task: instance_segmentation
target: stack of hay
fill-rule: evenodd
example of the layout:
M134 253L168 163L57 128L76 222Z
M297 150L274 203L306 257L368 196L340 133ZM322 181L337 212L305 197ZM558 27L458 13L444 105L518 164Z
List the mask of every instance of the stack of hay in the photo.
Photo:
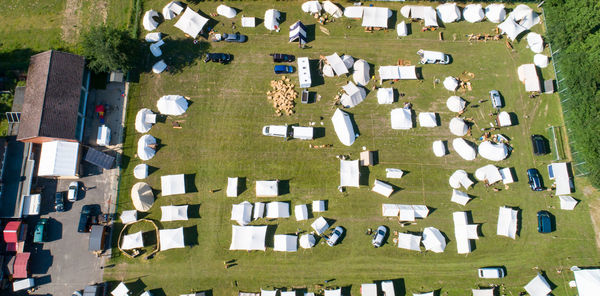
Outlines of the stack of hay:
M275 108L275 112L277 116L281 116L283 112L288 116L294 113L295 100L298 96L298 93L294 90L295 85L290 83L290 79L285 76L282 76L281 80L272 80L270 84L273 90L267 92L267 98L273 102L273 107Z

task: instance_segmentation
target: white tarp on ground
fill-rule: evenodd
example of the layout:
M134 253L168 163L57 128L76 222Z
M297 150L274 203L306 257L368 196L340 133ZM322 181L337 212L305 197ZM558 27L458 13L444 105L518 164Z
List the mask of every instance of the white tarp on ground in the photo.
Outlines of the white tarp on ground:
M357 105L363 101L366 96L366 91L363 87L357 86L352 82L348 82L348 84L342 87L345 93L341 95L340 104L346 108L351 108Z
M468 176L467 172L463 170L457 170L450 176L449 181L449 183L452 188L457 189L461 187L462 186L466 189L468 189L473 183Z
M301 204L303 205L297 205L294 207L294 211L295 217L297 221L307 220L308 218L308 208L306 204Z
M495 296L494 292L494 288L489 288L487 289L472 289L472 292L473 296Z
M508 148L506 144L502 143L493 143L490 141L484 141L479 145L478 150L479 155L486 159L494 161L500 161L504 159L508 156Z
M454 91L458 88L459 84L459 82L455 77L449 76L444 79L443 84L446 89L450 91Z
M450 96L447 100L446 105L449 110L453 112L460 112L464 110L466 106L466 101L464 101L461 97L457 96Z
M451 201L464 206L469 202L471 198L464 192L454 189L451 197Z
M188 205L184 205L178 206L168 205L170 206L161 206L161 211L162 213L160 221L164 222L165 221L184 221L188 220Z
M422 127L434 127L438 126L437 124L436 113L432 112L422 112L418 114L419 125Z
M120 284L110 293L114 296L128 296L130 295L129 290L126 285L122 282L118 283Z
M343 13L343 11L335 4L330 1L324 1L323 4L323 8L325 11L327 13L331 15L335 18L339 18L342 17Z
M367 85L370 79L369 74L370 70L370 66L369 65L365 60L361 59L360 59L355 62L353 66L354 70L353 75L353 79L356 84L360 86L364 86Z
M490 185L503 180L502 176L498 168L491 164L478 168L475 172L474 175L476 179L483 182L483 181L487 182L488 185Z
M340 57L337 53L337 52L325 57L327 62L332 68L337 76L341 76L340 75L349 73L347 66L345 65L343 61Z
M132 234L124 235L123 238L121 245L121 249L128 250L144 247L142 231L138 231L138 232Z
M540 53L543 51L544 47L544 42L541 35L537 33L533 32L531 32L526 35L526 39L529 47L532 52L536 53Z
M444 23L450 23L458 21L461 19L461 14L460 10L456 4L457 3L445 3L438 6L437 7L437 13L439 17L442 21Z
M529 30L531 27L540 22L539 15L535 12L528 6L524 4L520 4L515 7L508 17L513 19L526 29Z
M147 164L139 164L134 167L134 169L133 174L136 179L145 179L148 175L148 168L149 168Z
M155 74L159 74L163 72L167 67L167 64L163 61L165 60L160 60L153 65L152 70Z
M347 113L337 108L331 119L333 123L336 134L341 143L347 146L350 146L355 142L356 136L350 115Z
M527 30L526 28L518 24L513 18L509 17L503 22L501 23L497 26L504 34L506 34L509 39L514 41L520 34Z
M229 197L237 197L239 193L238 191L239 189L239 178L235 177L228 177L227 187L226 192L226 196Z
M548 56L541 54L537 54L535 55L534 56L534 64L538 67L542 68L546 68L547 67L549 63L549 59Z
M184 12L174 26L193 38L196 38L200 32L207 23L210 20L200 15L188 6Z
M440 253L444 252L446 245L446 240L442 233L437 229L433 227L426 227L423 231L423 236L422 243L426 250L432 251L436 253Z
M392 204L382 204L382 216L387 217L399 217L399 220L404 221L415 221L416 218L425 218L428 216L429 210L426 205L414 205Z
M184 234L183 227L173 229L163 229L159 230L160 244L160 251L164 251L169 249L178 248L185 248L184 239Z
M145 41L148 42L157 42L161 40L161 36L162 36L160 32L154 32L150 33L147 33L145 36Z
M181 194L186 194L185 187L185 174L177 174L175 175L169 175L161 176L161 187L162 193L161 191L162 196L167 196Z
M600 269L581 269L577 266L573 266L570 271L573 271L578 292L578 296L590 296L597 295L600 290Z
M166 115L175 115L175 116L183 114L187 110L188 106L188 102L183 96L179 95L167 95L161 97L157 102L157 107L160 113Z
M394 80L398 79L403 80L411 80L418 79L416 72L416 66L380 66L378 70L379 75L381 81L386 80Z
M497 235L501 236L505 236L514 239L516 238L517 226L518 221L517 220L518 211L511 208L505 207L500 207L499 212L497 228Z
M304 2L301 6L302 11L307 12L305 13L310 13L312 14L321 12L322 8L321 3L320 5L319 1L306 1L308 2Z
M398 233L398 248L408 249L409 250L420 251L421 236L414 235L405 233Z
M504 6L504 4L489 4L485 9L485 15L487 19L491 22L495 23L499 23L503 21L504 20L506 16L506 12Z
M423 19L425 26L433 26L438 27L437 19L437 15L436 10L431 7L427 6L406 5L401 8L400 13L406 18L419 19Z
M145 161L150 159L154 157L155 153L154 149L149 146L151 145L155 145L156 143L156 139L152 136L148 134L144 134L138 141L137 152L138 157L142 160Z
M571 193L571 180L568 169L567 164L563 162L564 163L552 163L551 168L553 172L554 178L550 178L555 181L556 188L555 195L567 195Z
M307 249L311 248L315 245L316 241L316 239L314 235L310 234L304 234L300 236L299 241L299 246L302 248Z
M374 182L374 187L373 185L372 191L380 194L386 197L390 197L390 196L394 191L393 187L390 185L382 181L376 179Z
M329 290L324 290L324 296L342 296L341 292L341 288L337 288L339 289Z
M289 218L290 216L290 204L287 202L282 202L274 201L276 202L271 202L267 203L266 208L266 218L274 219L277 218Z
M296 235L274 235L274 251L291 252L296 252L298 247L298 239Z
M42 142L38 172L38 176L54 176L73 177L77 175L77 171L79 156L79 143L75 142L59 141Z
M396 27L397 35L400 37L407 36L408 34L408 28L405 22L406 21L401 21L403 22L398 23Z
M388 19L393 14L389 8L379 7L364 7L363 10L362 27L371 27L388 28Z
M559 196L560 202L560 208L563 210L573 210L577 204L578 202L578 201L570 196Z
M392 168L386 168L386 178L395 178L399 179L403 176L404 172L400 169Z
M379 105L380 104L392 104L394 100L394 97L393 88L379 88L377 92L377 97Z
M158 12L153 10L150 10L146 11L143 17L143 25L144 29L148 31L152 31L156 29L158 26L158 22L153 18L159 16Z
M154 196L151 187L147 184L142 182L138 182L132 186L131 193L132 202L136 210L143 212L147 212L152 206L154 202Z
M278 181L276 180L273 180L269 181L256 181L256 196L259 197L274 197L278 196Z
M311 228L313 228L317 234L317 235L321 235L322 234L329 228L329 225L324 217L319 217L311 224Z
M137 221L137 211L135 210L126 210L121 213L120 218L121 222L124 224L132 223Z
M443 141L441 140L437 140L433 142L433 152L436 157L442 157L446 155L447 153L446 146L445 146Z
M482 21L485 16L484 12L482 8L481 4L470 4L466 6L465 7L463 11L463 18L468 22L473 23Z
M164 6L164 7L162 11L163 17L164 15L165 20L170 20L174 18L183 11L184 8L178 3L173 1Z
M234 18L237 14L236 10L235 9L225 5L222 4L218 6L216 10L218 14L227 18Z
M509 112L503 111L499 113L497 117L499 126L501 127L505 127L513 125L512 124Z
M531 92L541 92L541 86L539 78L537 74L537 70L534 64L524 64L519 66L517 70L519 79L521 82L525 84L525 90Z
M312 211L315 212L322 212L326 211L325 201L323 200L316 200L312 202Z
M135 122L135 128L137 132L142 133L147 133L151 128L156 119L152 120L151 117L155 118L154 114L150 109L146 108L141 108L136 115Z
M469 161L474 160L477 154L476 151L469 142L461 138L457 138L453 140L452 145L456 153L464 159Z
M340 187L359 187L360 172L359 169L359 160L355 160L351 161L347 160L340 160Z
M364 296L378 296L377 289L377 284L373 283L368 283L364 284L361 284L361 289L360 287L361 295Z
M265 251L265 239L267 230L267 226L240 226L232 225L232 240L229 250L260 250Z
M405 130L413 128L412 113L410 109L398 108L396 108L391 111L391 127L392 129L396 129Z
M455 238L457 246L457 250L459 254L465 254L471 252L471 245L469 241L471 239L478 239L477 228L478 224L468 224L467 219L467 212L454 212L453 215L455 234Z
M263 218L264 217L265 207L265 203L261 202L256 202L255 204L254 202L253 219Z
M534 296L544 296L548 295L551 291L551 287L550 286L546 280L542 275L538 273L524 288L529 295Z

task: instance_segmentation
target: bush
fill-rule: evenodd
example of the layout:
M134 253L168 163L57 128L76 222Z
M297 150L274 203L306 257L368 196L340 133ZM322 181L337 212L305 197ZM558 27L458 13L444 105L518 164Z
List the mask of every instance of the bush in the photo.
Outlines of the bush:
M81 53L85 56L89 63L88 66L92 71L99 72L122 71L127 72L137 67L139 59L139 42L131 37L128 31L118 29L103 25L90 28L90 30L82 34L82 38L80 44Z

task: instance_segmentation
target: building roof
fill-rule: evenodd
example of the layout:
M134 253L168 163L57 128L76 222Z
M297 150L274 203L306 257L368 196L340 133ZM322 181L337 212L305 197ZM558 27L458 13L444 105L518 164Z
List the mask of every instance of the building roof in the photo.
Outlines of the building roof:
M21 122L19 127L18 140L40 137L46 137L77 140L76 135L77 119L83 81L85 61L83 57L73 54L49 50L31 57L22 112Z

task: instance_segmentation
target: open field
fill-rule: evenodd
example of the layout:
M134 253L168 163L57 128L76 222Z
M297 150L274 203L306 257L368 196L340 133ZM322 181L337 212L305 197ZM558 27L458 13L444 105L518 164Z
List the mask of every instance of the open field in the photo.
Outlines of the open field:
M473 24L462 22L447 25L442 30L446 41L438 41L438 32L420 32L418 23L412 25L413 35L398 40L395 31L364 33L359 21L342 18L326 26L332 35L324 35L317 26L308 50L287 43L287 27L299 19L312 26L314 19L300 10L300 2L229 2L244 15L262 17L266 9L275 8L286 13L281 32L268 32L262 24L255 28L239 28L239 16L235 20L239 31L250 36L246 44L210 43L210 52L230 52L236 57L230 65L204 63L199 59L184 67L173 67L177 73L143 74L130 91L119 205L119 211L132 208L129 192L134 182L133 167L141 161L134 156L139 135L134 130L135 114L142 106L156 110L155 103L161 95L179 94L189 97L192 103L185 115L154 126L149 133L161 142L155 157L146 163L157 169L145 180L159 193L161 175L182 173L194 175L193 184L188 184L190 194L167 197L160 196L146 218L160 220L160 205L190 204L200 212L188 221L158 223L160 228L185 227L187 248L162 252L150 260L113 257L114 267L105 269L106 280L142 281L147 289L171 295L213 288L213 295L232 295L238 291L256 291L263 287L305 287L310 291L326 280L335 279L326 285L347 287L357 296L361 283L390 279L402 279L407 293L441 289L441 295L468 295L468 289L491 284L503 284L502 294L517 295L538 270L546 273L554 288L553 295L572 295L575 291L567 286L573 278L568 268L574 265L587 266L597 264L599 258L587 202L576 182L574 197L583 201L571 212L558 210L559 200L545 192L531 192L526 181L525 169L537 166L548 185L545 168L553 156L533 157L529 136L534 133L547 135L545 129L551 125L563 125L557 94L530 99L515 74L518 66L532 61L533 54L526 46L526 42L515 43L515 51L508 50L503 41L468 43L464 35L471 33L491 33L495 25L488 22ZM370 92L364 102L348 111L353 114L361 135L351 147L345 147L337 140L331 121L333 97L349 77L324 78L324 84L311 88L323 97L314 104L296 106L296 115L277 117L265 94L274 76L269 52L285 52L314 59L334 52L364 59L376 70L380 65L393 65L400 59L418 63L416 52L420 48L443 51L452 55L454 63L447 65L426 65L422 67L423 81L384 82L407 96L392 105L377 105L375 92ZM499 89L506 101L505 111L517 113L518 125L499 130L511 139L514 150L508 159L494 164L500 167L513 167L519 181L496 193L479 182L467 193L476 197L464 207L450 202L451 189L446 180L455 169L463 169L470 173L491 162L478 157L475 161L464 161L450 148L450 155L437 159L430 150L433 140L453 140L447 124L455 114L448 111L444 103L452 93L432 82L450 75L457 76L465 71L474 72L473 91L457 93L471 103L464 116L474 119L473 137L465 137L474 143L480 128L489 126L491 107L489 100L477 107L479 99L487 99L489 89ZM317 199L328 199L328 211L322 215L347 229L347 235L339 246L331 248L320 242L315 248L294 253L256 252L228 251L231 237L230 205L244 201L290 201L292 206ZM396 248L390 243L375 250L364 230L384 224L393 232L419 232L432 225L447 235L449 241L445 253L414 252ZM347 154L356 160L362 146L378 151L380 163L370 168L368 185L339 194L339 163L335 155ZM401 107L403 101L410 101L415 111L439 112L442 126L430 129L418 127L407 131L391 130L389 110ZM179 59L197 57L204 45L195 45L173 26L175 19L161 24L158 30L169 35L162 51L167 62L183 64ZM309 142L261 136L261 126L269 124L306 124L323 121L326 136ZM457 254L451 212L469 210L482 233L472 253L466 256ZM432 209L429 217L403 229L397 222L381 217L381 203L425 204ZM521 208L519 237L515 240L495 235L499 207L504 205ZM277 198L255 198L253 181L276 178L289 181L290 192ZM408 172L401 180L388 180L401 189L387 199L368 190L376 178L385 180L385 168L399 168ZM291 218L267 222L261 219L251 225L276 225L275 234L295 233L298 228L307 231L314 219L298 222ZM557 231L544 235L537 233L535 213L543 208L556 216ZM247 189L237 198L226 198L224 190L227 176L247 177ZM476 267L502 265L508 269L508 276L500 280L481 280L476 277ZM231 21L216 16L218 33L231 32ZM211 2L191 6L208 14L220 3ZM143 8L160 11L166 1L146 1ZM308 149L309 144L334 144L328 149ZM225 270L222 262L236 258L237 266ZM403 4L376 3L398 11ZM542 72L544 79L553 78L549 67ZM174 120L181 122L182 129L170 128ZM148 53L148 68L157 60ZM539 32L544 28L541 23L532 29ZM297 82L297 74L291 74L291 81ZM191 49L187 55L181 48Z

